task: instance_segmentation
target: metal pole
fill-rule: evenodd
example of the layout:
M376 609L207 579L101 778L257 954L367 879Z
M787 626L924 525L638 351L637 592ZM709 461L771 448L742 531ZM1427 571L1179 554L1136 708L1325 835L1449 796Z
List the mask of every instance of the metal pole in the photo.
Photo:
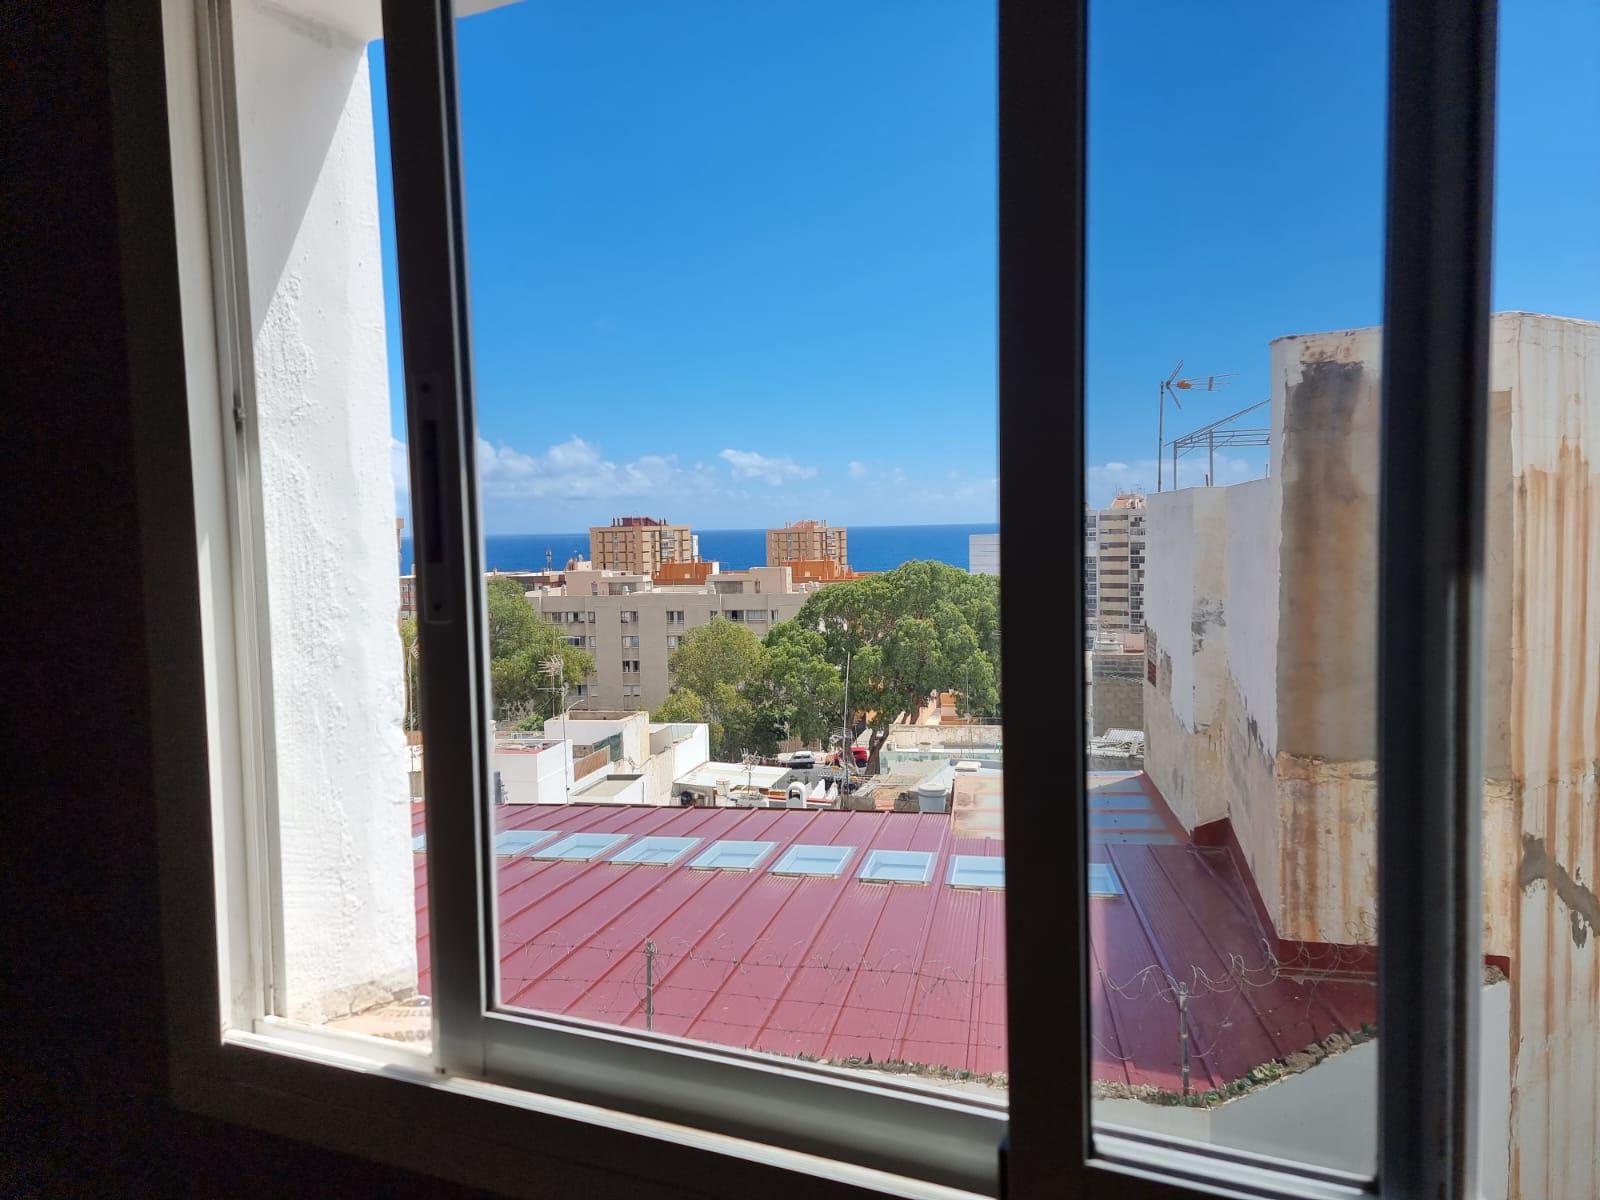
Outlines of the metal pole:
M656 949L653 940L647 939L644 946L646 969L646 986L645 1009L646 1026L647 1030L653 1030L653 998L654 976L653 966Z
M1180 1053L1182 1095L1186 1097L1190 1095L1190 1037L1187 1002L1189 994L1185 985L1180 982L1177 987L1179 1019Z
M1157 472L1157 492L1160 493L1162 489L1162 470L1161 459L1164 442L1164 407L1165 385L1161 383L1158 387L1158 450L1156 458Z
M1212 487L1215 483L1214 464L1214 432L1208 432L1208 466L1207 485Z
M843 778L848 779L848 770L847 761L853 764L853 750L850 726L850 701L849 694L850 654L847 650L845 664L843 710L843 741L841 747L841 766L843 773Z

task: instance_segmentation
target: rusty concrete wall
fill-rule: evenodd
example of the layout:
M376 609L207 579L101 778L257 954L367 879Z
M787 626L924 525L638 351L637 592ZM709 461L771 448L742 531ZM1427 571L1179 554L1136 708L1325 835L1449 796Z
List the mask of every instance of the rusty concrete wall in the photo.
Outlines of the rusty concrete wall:
M1367 329L1277 339L1272 345L1275 453L1282 503L1277 661L1278 703L1277 770L1282 833L1280 870L1283 890L1275 913L1280 935L1301 940L1370 943L1375 937L1376 836L1376 585L1379 472L1379 330Z
M1600 499L1600 325L1522 314L1497 316L1490 383L1503 424L1511 503L1509 562L1491 556L1490 599L1509 606L1508 645L1491 643L1491 651L1509 656L1509 671L1490 672L1490 682L1505 684L1503 724L1491 698L1486 760L1507 770L1504 797L1516 811L1517 847L1500 846L1499 859L1515 854L1518 913L1511 950L1513 1047L1511 1170L1514 1197L1600 1195L1600 900L1594 891L1600 875Z

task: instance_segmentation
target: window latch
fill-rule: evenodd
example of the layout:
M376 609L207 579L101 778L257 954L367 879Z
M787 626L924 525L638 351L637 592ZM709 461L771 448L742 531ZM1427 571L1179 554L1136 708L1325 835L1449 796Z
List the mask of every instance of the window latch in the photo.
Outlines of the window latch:
M240 390L234 389L232 397L232 410L236 431L243 431L247 415Z

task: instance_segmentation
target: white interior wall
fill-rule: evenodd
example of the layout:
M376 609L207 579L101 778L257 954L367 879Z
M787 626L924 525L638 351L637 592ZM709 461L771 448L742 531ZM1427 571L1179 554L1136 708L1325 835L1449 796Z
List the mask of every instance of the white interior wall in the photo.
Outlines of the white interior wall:
M365 47L356 37L274 7L241 0L234 5L240 155L263 494L271 640L287 1012L316 1021L376 1003L416 985L416 949L400 647L396 625L395 509L389 462L390 422L372 113Z

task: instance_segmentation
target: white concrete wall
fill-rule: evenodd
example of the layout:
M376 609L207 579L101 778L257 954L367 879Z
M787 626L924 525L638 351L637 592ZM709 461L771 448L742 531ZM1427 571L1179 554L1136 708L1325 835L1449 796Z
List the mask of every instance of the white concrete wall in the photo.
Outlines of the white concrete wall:
M567 739L578 745L592 745L614 734L621 734L622 760L613 764L613 768L630 772L640 770L649 756L649 722L646 713L640 712L624 718L584 719L571 715L565 718L552 718L545 723L544 735L553 739Z
M563 741L537 751L496 745L492 757L492 770L499 772L505 801L509 804L560 804L566 801L572 781L572 743Z
M416 985L414 897L402 716L401 654L396 625L395 505L389 463L390 421L372 117L365 46L349 34L249 0L234 4L241 165L263 493L271 643L287 1012L314 1021L373 1004Z

